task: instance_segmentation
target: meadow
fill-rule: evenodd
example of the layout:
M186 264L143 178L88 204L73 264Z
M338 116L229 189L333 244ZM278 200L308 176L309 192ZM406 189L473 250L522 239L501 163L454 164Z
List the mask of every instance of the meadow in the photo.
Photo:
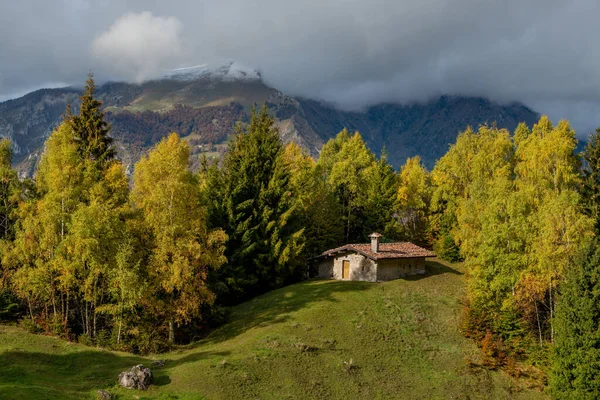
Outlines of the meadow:
M460 333L459 324L464 285L464 271L461 264L451 264L436 259L427 263L427 275L381 283L312 280L278 289L232 308L226 323L202 340L164 354L143 357L88 347L51 337L30 334L15 326L0 326L0 399L95 399L99 388L120 399L487 399L547 399L525 376L517 380L500 371L490 371L478 365L480 350ZM116 383L119 372L139 363L150 366L155 374L155 382L147 392L131 391L119 388ZM163 367L151 366L152 360L166 360Z

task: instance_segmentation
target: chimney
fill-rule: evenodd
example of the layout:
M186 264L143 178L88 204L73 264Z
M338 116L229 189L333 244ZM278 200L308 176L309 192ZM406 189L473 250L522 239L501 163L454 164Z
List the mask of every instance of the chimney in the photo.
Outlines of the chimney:
M379 239L382 235L376 232L369 235L369 236L371 240L371 251L374 253L378 253L379 251Z

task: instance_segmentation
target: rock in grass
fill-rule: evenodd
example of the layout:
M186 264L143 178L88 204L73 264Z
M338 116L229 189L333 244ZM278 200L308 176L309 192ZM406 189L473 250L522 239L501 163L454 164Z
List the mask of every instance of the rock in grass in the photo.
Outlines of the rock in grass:
M165 360L155 360L152 362L152 366L159 367L163 367L165 364Z
M130 389L146 390L152 382L153 375L150 369L140 364L135 366L131 368L131 370L122 372L119 376L119 383L122 387Z
M110 400L112 399L112 395L108 392L104 390L99 390L97 391L98 397L99 399L104 400Z

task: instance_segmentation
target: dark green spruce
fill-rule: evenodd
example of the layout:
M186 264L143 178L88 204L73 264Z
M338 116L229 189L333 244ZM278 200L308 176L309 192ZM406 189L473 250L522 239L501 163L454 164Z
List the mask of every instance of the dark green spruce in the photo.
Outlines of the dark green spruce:
M595 230L597 234L600 233L600 128L598 128L595 133L591 134L587 145L583 154L584 164L583 176L584 184L582 190L583 198L585 202L585 207L589 215L595 219Z
M112 138L108 135L110 130L110 126L105 120L105 115L101 108L102 102L95 97L96 87L92 74L90 73L85 87L84 92L80 98L81 102L79 115L72 115L68 107L66 116L71 126L78 141L81 154L83 158L92 160L101 165L114 159L116 155L112 142Z
M584 249L576 268L572 268L567 274L558 302L555 320L555 342L551 381L553 398L578 400L595 399L600 399L600 332L600 244L597 238L588 247Z
M305 262L301 256L304 245L303 229L299 225L293 194L290 187L290 171L283 159L283 146L273 119L264 107L258 112L253 110L250 123L246 127L238 126L236 136L226 157L220 174L214 169L209 172L207 195L212 225L223 228L229 237L226 254L229 263L217 271L219 287L215 288L217 294L227 292L228 296L221 296L230 304L302 278L305 273Z

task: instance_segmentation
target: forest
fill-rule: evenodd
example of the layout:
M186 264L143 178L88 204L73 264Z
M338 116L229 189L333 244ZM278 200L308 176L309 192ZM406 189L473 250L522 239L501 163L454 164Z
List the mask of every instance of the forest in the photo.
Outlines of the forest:
M228 105L207 107L196 109L189 106L175 105L172 109L160 113L148 111L134 113L129 111L107 112L104 119L111 125L111 136L120 138L123 145L136 157L142 156L143 149L155 144L170 133L175 131L182 137L197 133L196 141L200 144L215 143L222 143L232 131L236 121L244 121L243 106L233 103Z
M237 125L227 153L218 162L202 158L196 171L188 143L172 132L136 163L132 177L127 176L110 139L110 126L95 95L95 83L90 76L76 116L68 108L62 123L49 137L35 179L20 180L11 165L11 142L0 141L0 321L15 321L31 332L50 334L81 343L142 354L166 351L174 344L192 341L223 321L229 307L276 288L309 278L309 260L326 249L347 243L366 242L370 232L381 232L388 241L407 240L434 249L440 258L465 264L468 272L461 333L477 342L489 368L505 368L509 373L524 362L548 372L549 385L555 398L591 399L600 396L597 378L600 368L600 249L597 237L600 226L600 129L591 135L584 153L578 155L576 134L566 120L554 125L544 115L532 128L521 123L513 133L491 126L467 128L429 172L418 157L409 158L398 172L388 163L385 150L379 157L369 150L359 133L341 132L324 146L317 161L295 143L284 145L266 107L252 113L251 119Z

